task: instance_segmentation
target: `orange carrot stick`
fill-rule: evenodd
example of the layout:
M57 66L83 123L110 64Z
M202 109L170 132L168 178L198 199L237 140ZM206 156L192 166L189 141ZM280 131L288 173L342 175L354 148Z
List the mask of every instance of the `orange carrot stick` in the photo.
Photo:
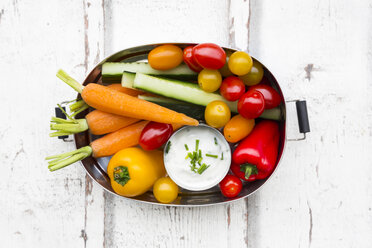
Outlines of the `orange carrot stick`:
M100 138L93 141L90 145L92 148L94 157L102 157L109 156L114 154L122 149L133 146L137 145L142 131L148 122L149 121L142 121L126 127L125 127L114 132L106 135Z
M113 132L139 121L139 119L121 116L104 112L98 110L94 110L86 115L84 119L74 119L66 113L65 114L70 118L66 120L61 118L53 117L52 116L51 121L50 130L57 130L53 133L50 133L50 137L53 137L78 133L85 131L89 129L92 134L96 135L100 135Z
M131 96L135 96L135 97L139 95L145 94L145 92L143 91L138 90L124 87L120 84L111 84L106 86L109 87L107 88L113 89L126 94Z
M84 101L89 105L99 110L106 112L129 117L139 119L149 120L164 123L171 123L187 125L197 125L200 123L196 120L185 115L171 110L153 103L128 95L98 84L92 83L84 87L62 70L58 70L57 76L70 86L80 93Z
M100 135L110 133L118 130L122 128L130 125L139 121L139 119L121 116L109 113L103 112L99 110L94 110L86 115L85 117L91 133L95 135Z
M73 163L81 160L92 155L95 157L100 157L113 155L120 150L129 147L137 145L143 128L147 125L148 121L141 121L131 125L118 130L112 133L106 135L100 138L95 140L88 146L83 147L74 151L52 156L47 157L46 160L50 160L48 167L50 171L54 171L69 165Z
M81 93L82 97L87 104L97 109L102 111L133 118L149 120L164 123L174 123L186 125L198 125L198 121L185 115L168 109L153 103L127 95L117 91L98 84L91 83L87 85Z

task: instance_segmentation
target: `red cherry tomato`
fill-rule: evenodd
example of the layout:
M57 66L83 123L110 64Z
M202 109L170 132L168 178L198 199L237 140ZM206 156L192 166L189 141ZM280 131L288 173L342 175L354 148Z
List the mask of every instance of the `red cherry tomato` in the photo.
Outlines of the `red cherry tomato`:
M203 43L193 47L192 53L195 60L200 66L206 69L216 70L222 68L226 62L226 54L224 50L219 46L215 44L211 43Z
M252 86L248 89L250 90L254 90L258 91L263 95L265 103L265 109L269 109L277 107L281 102L281 97L277 91L272 87L268 85L258 84L259 85Z
M194 46L187 46L183 51L183 61L187 64L190 69L196 72L200 72L203 68L196 62L192 54L192 51Z
M220 87L220 93L223 97L229 101L235 101L237 100L244 94L245 90L245 86L242 80L235 76L231 76L224 79Z
M254 119L260 116L263 112L265 108L265 104L263 95L258 91L254 90L249 90L239 99L238 104L238 110L239 114L245 118L250 119Z
M156 122L149 122L142 131L140 137L139 141L139 145L145 150L153 150L158 148L165 144L170 137L173 131L173 128L171 124L160 123Z
M227 175L219 184L221 192L225 197L234 197L236 196L241 192L242 188L242 184L241 180L237 177L233 175Z

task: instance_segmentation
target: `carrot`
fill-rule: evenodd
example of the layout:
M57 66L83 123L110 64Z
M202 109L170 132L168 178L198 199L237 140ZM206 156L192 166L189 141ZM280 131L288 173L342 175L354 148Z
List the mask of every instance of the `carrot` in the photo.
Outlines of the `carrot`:
M184 125L180 124L172 124L173 130L174 131L175 131L182 127Z
M89 127L90 132L95 135L100 135L110 133L118 130L122 128L130 125L139 121L139 119L121 116L104 112L103 112L99 110L94 110L86 115L85 118Z
M112 133L106 135L102 137L91 142L89 146L83 147L74 151L52 156L47 157L46 160L50 160L48 167L50 171L54 171L62 168L90 156L96 157L100 157L109 156L114 154L120 150L125 148L134 146L138 144L141 133L144 127L147 125L148 121L142 121L120 129Z
M60 136L73 134L85 131L89 129L92 134L96 135L100 135L110 133L132 124L139 121L138 119L131 118L108 113L97 110L95 110L87 114L84 119L74 119L70 116L59 106L68 118L67 120L61 118L53 117L52 116L50 128L52 130L57 130L53 133L50 133L50 137Z
M187 125L198 125L198 121L185 115L168 109L158 105L117 91L104 86L93 83L83 86L77 82L63 71L59 69L57 76L81 94L84 101L90 106L102 111L128 117L139 119L149 120L164 123L171 123Z
M93 157L103 157L112 155L121 150L125 148L137 145L143 128L147 125L148 121L142 121L124 128L120 129L115 132L108 134L101 138L93 141L90 145L93 150Z
M111 84L106 86L109 88L121 92L131 96L135 96L135 97L139 95L145 94L145 92L138 90L124 87L120 84Z

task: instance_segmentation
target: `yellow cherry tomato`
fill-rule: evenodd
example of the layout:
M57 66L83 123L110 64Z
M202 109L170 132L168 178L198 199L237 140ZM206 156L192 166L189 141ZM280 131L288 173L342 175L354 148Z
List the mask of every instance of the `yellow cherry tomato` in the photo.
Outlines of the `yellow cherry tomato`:
M148 61L150 65L153 69L160 70L168 70L176 67L182 63L183 59L183 53L182 49L177 46L173 45L162 45L153 49L148 55Z
M177 184L172 181L169 177L164 177L157 180L154 185L153 190L154 195L157 200L162 203L170 203L174 201L177 198L178 194L178 188Z
M235 115L237 116L232 117L230 121L225 125L223 132L226 140L231 143L235 143L241 140L251 133L255 125L255 120L253 119L248 119L244 118L240 115Z
M253 61L253 65L249 73L245 75L239 77L244 83L245 84L249 86L252 86L257 84L260 83L264 75L264 71L262 65L257 61Z
M236 75L241 76L246 74L249 73L252 67L253 63L253 61L249 54L245 52L241 51L236 51L238 52L234 52L229 58L228 63L228 67L232 73L234 73Z
M145 151L137 147L132 147L130 148L126 148L116 153L110 160L107 168L107 172L110 179L112 188L117 194L128 197L132 197L140 195L151 189L151 188L157 179L165 175L165 170L163 160L163 152L158 150L149 151Z
M222 77L219 71L218 70L214 70L204 69L199 73L198 78L198 83L201 89L202 89L207 92L213 92L217 90L218 90L221 85L222 81Z
M216 100L217 101L213 101L208 104L205 110L205 119L208 125L213 127L216 128L220 128L224 126L230 120L231 114L230 110L226 103L222 101Z

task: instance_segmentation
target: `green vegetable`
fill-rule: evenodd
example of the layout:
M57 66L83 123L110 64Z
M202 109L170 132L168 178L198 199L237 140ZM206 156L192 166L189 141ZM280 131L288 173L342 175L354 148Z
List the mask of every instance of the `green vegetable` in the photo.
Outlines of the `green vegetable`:
M204 120L205 106L197 105L186 102L173 99L159 96L159 97L155 96L151 96L139 95L138 98L155 103L159 105L175 111L181 113L183 113L190 117L194 118L198 120ZM264 119L281 120L282 118L281 110L278 106L276 108L264 110L260 117ZM215 144L218 144L216 138L215 140Z
M122 75L121 81L121 85L124 87L128 88L132 88L133 90L133 86L135 75L135 73L131 73L127 72L124 71Z
M198 169L197 172L198 174L202 174L210 165L206 165L204 162Z
M237 102L230 102L217 93L209 93L202 90L197 84L193 83L170 79L152 76L141 73L136 73L133 86L138 89L140 89L164 96L183 101L199 105L206 106L211 102L217 100L224 101L229 107L231 111L237 113Z
M207 158L208 157L218 158L218 155L206 154Z
M186 150L189 151L189 149L186 143L185 145L184 145Z
M205 107L203 106L192 104L186 102L175 100L170 98L160 97L141 95L139 95L138 98L155 103L159 105L175 111L181 113L185 114L190 117L194 118L198 120L204 120L204 115Z
M165 150L166 155L169 151L171 146L171 141L169 141L165 149Z
M189 66L182 64L173 69L169 70L161 71L153 69L147 62L107 62L102 65L102 81L105 83L120 83L122 78L123 71L135 73L138 72L146 74L163 76L165 77L176 78L189 79L196 80L198 74L187 67Z

